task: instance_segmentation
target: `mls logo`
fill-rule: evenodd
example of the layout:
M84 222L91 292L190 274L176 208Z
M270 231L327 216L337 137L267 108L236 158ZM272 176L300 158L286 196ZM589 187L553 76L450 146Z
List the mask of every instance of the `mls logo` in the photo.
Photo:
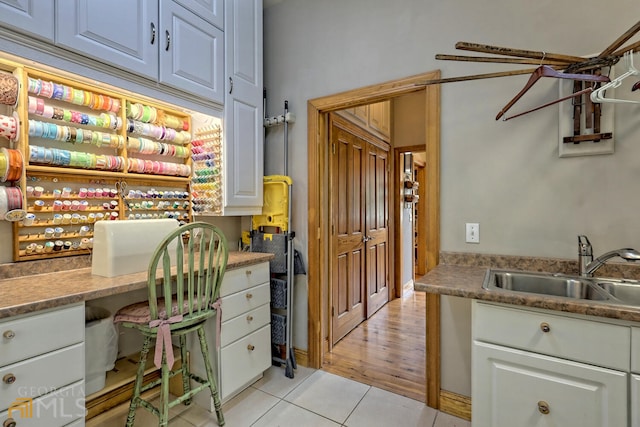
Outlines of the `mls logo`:
M33 398L19 397L9 406L8 411L8 415L10 418L15 411L19 412L20 418L32 418L33 414Z

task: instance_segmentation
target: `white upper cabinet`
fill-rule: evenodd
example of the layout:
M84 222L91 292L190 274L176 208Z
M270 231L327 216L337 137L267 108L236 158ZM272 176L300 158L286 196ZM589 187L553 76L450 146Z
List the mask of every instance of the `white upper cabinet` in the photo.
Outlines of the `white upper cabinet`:
M204 19L222 30L224 25L224 17L223 10L224 0L175 0L175 1L193 12L201 18Z
M224 35L222 31L174 2L166 1L161 1L160 12L160 82L185 91L190 92L222 104L224 99L223 77L224 69Z
M248 215L261 213L263 192L263 142L264 138L263 119L263 45L262 0L225 0L225 44L226 84L224 118L224 208L224 215Z
M28 34L31 36L51 42L54 42L54 0L0 0L0 23L5 27L10 28L18 32Z
M88 0L65 0L57 3L56 14L56 44L60 46L97 60L132 72L209 100L222 103L223 67L223 35L222 31L173 0L111 0L107 2ZM203 0L181 0L181 3L198 4L207 3ZM211 12L204 16L214 16Z
M116 65L138 74L155 79L158 75L158 46L160 42L160 30L158 26L158 0L113 0L107 1L75 0L58 1L56 12L57 44L61 46L104 62Z

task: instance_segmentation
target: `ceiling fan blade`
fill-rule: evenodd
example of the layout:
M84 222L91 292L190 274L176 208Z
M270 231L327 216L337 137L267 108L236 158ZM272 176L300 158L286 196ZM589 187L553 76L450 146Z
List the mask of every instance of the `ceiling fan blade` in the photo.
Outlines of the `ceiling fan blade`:
M600 58L608 56L614 53L621 46L627 41L640 31L640 21L639 21L617 39L601 53L597 56Z
M573 63L585 61L586 58L575 56L559 54L547 52L517 49L465 42L459 42L455 44L456 49L495 54L508 56L512 56L542 60L552 60L567 63Z

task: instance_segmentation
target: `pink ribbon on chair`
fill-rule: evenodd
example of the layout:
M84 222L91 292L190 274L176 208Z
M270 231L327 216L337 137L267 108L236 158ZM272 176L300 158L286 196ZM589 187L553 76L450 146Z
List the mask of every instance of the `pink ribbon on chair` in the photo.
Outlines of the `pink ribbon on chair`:
M216 330L216 349L220 348L221 323L222 310L221 309L221 298L219 297L216 301L211 304L211 308L215 309L217 311Z
M151 328L158 327L158 333L157 331L154 359L154 363L157 368L161 368L163 347L165 348L168 367L171 369L174 363L174 357L171 337L170 324L179 322L183 320L183 315L177 315L166 319L157 319L150 321L149 326Z

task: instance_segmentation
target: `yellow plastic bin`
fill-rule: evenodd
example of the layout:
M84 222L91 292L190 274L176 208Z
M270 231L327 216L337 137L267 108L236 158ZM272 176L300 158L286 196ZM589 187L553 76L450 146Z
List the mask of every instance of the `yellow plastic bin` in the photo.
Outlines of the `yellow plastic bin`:
M278 227L284 232L288 231L289 227L288 209L289 207L289 186L292 185L292 178L282 175L272 175L268 176L264 176L263 201L262 215L254 215L252 218L252 228L257 231L259 227L267 226Z

